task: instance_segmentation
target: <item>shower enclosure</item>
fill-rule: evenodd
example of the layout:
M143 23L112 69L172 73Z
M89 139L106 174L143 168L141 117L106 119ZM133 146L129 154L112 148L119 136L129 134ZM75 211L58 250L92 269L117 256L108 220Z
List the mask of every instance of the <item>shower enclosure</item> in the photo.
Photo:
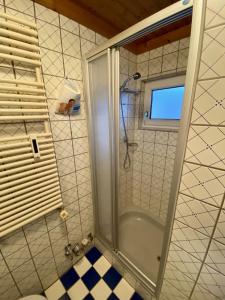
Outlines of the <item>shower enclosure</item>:
M181 1L146 19L100 46L86 57L85 61L86 83L86 94L88 101L88 117L90 136L90 146L95 214L95 235L110 251L114 252L120 261L148 288L157 295L160 291L170 240L177 195L185 150L184 146L187 135L186 125L190 118L189 114L193 97L192 90L195 84L196 70L200 46L199 42L203 23L202 16L204 1ZM185 84L185 92L182 116L179 128L179 133L148 130L140 127L140 113L143 118L142 103L143 85L150 80L141 71L133 67L131 55L131 70L124 75L120 68L123 58L123 46L155 30L184 17L192 14L192 30ZM178 134L178 139L176 151L175 165L167 172L166 177L170 181L169 192L160 195L161 199L167 198L159 214L153 212L158 210L158 187L159 177L155 177L155 172L163 159L154 159L154 151L158 152L165 148L162 144L156 142L160 139L175 140ZM149 197L154 200L153 210L149 210ZM130 115L134 114L133 121ZM138 117L136 110L138 106ZM156 165L155 170L152 165ZM181 74L177 72L176 76Z

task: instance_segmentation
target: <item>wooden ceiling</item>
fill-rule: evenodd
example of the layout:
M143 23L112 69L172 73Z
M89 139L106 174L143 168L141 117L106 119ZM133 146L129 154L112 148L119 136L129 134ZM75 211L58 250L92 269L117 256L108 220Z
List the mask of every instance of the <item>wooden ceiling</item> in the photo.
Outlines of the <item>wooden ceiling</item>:
M176 0L35 0L35 2L58 12L93 30L106 37L109 38L117 34L135 24L145 18L170 5L178 1ZM163 28L129 45L128 48L134 53L139 54L151 49L158 47L170 42L186 37L190 35L191 21L191 17L186 17L186 18L166 27Z

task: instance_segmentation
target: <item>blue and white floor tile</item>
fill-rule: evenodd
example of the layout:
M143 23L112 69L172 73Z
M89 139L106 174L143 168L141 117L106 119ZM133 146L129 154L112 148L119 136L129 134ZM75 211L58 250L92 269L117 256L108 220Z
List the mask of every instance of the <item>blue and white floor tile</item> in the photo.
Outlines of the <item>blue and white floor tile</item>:
M142 299L120 274L107 260L97 248L93 247L75 266L68 271L56 282L45 291L45 295L48 300L119 300L140 300Z

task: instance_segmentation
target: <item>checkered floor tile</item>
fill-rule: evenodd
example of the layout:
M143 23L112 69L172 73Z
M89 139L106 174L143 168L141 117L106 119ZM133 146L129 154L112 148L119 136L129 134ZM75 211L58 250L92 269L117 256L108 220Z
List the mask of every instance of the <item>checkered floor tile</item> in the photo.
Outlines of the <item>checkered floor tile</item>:
M93 247L74 267L69 270L56 282L45 291L45 295L48 300L98 300L115 300L119 299L124 300L140 300L142 299L118 272L107 260L97 248Z

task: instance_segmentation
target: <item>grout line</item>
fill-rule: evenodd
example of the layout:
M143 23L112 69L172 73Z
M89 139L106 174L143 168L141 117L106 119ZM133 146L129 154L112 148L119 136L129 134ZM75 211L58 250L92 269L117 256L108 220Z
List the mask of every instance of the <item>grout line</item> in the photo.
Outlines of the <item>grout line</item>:
M162 209L162 203L165 202L163 197L163 189L165 181L166 167L166 161L168 157L167 154L168 156L168 151L169 143L168 145L169 136L169 132L168 134L166 146L166 149L165 162L163 170L164 170L163 174L162 187L161 194L160 205L159 212L161 215L162 211L161 211ZM167 206L167 212L168 210L168 204ZM171 186L170 187L171 189ZM159 216L160 218L160 215Z
M27 245L30 255L32 261L34 266L35 271L41 285L42 290L44 290L44 288L40 277L35 263L31 252L29 243L28 241L23 227L22 226L22 231L24 235Z
M217 208L218 210L220 206L216 206L215 204L212 204L200 199L198 199L191 195L189 195L183 192L179 191L179 194L186 196L192 199L192 200L196 200L203 203L203 204L207 204L207 205Z
M54 52L62 55L63 58L64 55L69 57L73 59L83 60L82 59L81 57L74 56L70 54L65 53L62 48L62 51L58 51L54 49L48 48L47 47L40 44L39 47L42 49ZM62 42L62 38L60 33L60 38ZM59 31L60 31L61 34L61 27ZM62 43L63 42L59 43L62 44ZM54 77L56 76L54 75L53 75ZM80 81L82 81L81 79Z
M207 32L211 30L212 29L214 29L220 27L224 27L225 26L225 22L224 20L222 24L218 24L211 26L210 26L206 28L205 27L205 32ZM217 12L215 17L214 15L214 19L213 17L214 20L216 16L218 16ZM224 9L224 7L220 8L223 9ZM208 7L207 9L209 9Z
M188 227L201 234L208 238L210 238L210 235L208 235L205 233L204 233L198 229L195 228L190 225L189 225L183 221L180 220L176 218L173 220L176 221L182 224L187 227ZM219 208L218 210L218 215L219 213ZM206 228L208 227L203 227Z
M199 82L209 81L213 80L217 80L224 79L225 77L225 75L221 75L218 77L219 76L215 77L210 77L203 79L205 78L199 78L198 81Z
M3 254L1 250L0 251L0 255L1 253L4 262L8 270L8 272L0 278L3 278L9 274L10 274L14 282L14 284L16 287L20 295L23 296L23 295L19 288L17 284L17 282L12 274L12 271L10 270L8 265ZM9 291L10 288L9 288L3 292L3 294L8 291Z
M225 125L217 124L204 124L194 123L190 123L190 127L196 126L207 127L216 127L219 128L217 127L221 128L219 127L224 128L225 126Z
M184 163L191 164L201 167L205 167L207 168L216 170L221 171L225 171L225 169L223 168L216 167L208 165L203 164L190 161L188 161L184 159Z
M223 201L222 201L220 209L218 214L216 220L213 230L211 234L209 243L207 248L206 249L205 255L203 259L202 264L199 270L199 272L195 280L195 282L193 286L192 290L189 296L189 298L190 300L194 291L195 287L196 286L201 273L202 269L205 264L206 259L208 255L208 252L212 242L214 234L215 233L218 222L219 219L221 214L222 208L224 204L225 200L225 195L224 193Z
M60 276L58 269L57 264L55 257L55 255L53 249L52 242L50 236L50 231L53 230L57 227L60 226L62 225L60 224L64 224L66 229L66 234L67 232L66 237L68 245L69 243L68 234L68 230L66 225L66 221L64 221L57 226L53 228L50 230L49 229L47 223L46 215L45 214L44 218L47 230L48 238L49 238L50 246L52 252L53 258L55 265L56 270L58 277L59 280ZM45 290L47 289L42 289Z

